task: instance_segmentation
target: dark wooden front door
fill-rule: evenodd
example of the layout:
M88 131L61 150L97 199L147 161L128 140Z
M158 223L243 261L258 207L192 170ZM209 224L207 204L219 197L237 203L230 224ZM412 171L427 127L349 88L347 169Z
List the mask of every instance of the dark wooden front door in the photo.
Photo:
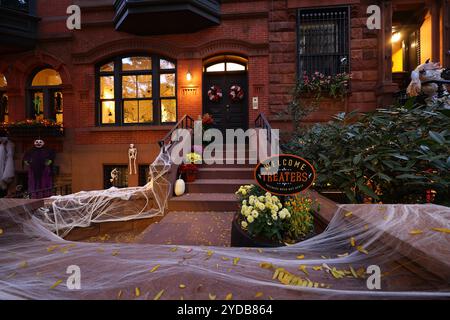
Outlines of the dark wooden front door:
M248 86L247 73L243 72L237 73L230 72L228 73L205 73L204 77L203 100L203 113L209 113L214 119L215 123L214 127L225 132L226 129L236 129L241 128L245 130L248 128L248 103L249 99L248 94ZM244 96L242 100L233 102L229 95L230 88L235 85L240 86L244 92ZM208 92L213 85L221 88L223 96L218 102L211 101L208 96Z

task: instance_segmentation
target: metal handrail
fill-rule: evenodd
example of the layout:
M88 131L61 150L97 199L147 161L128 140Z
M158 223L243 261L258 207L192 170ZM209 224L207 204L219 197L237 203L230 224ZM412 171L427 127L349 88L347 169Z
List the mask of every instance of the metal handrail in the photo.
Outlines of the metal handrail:
M186 115L184 115L182 119L175 125L163 139L158 142L159 146L165 154L170 148L173 144L172 137L172 135L176 130L181 129L193 129L194 127L194 121L190 116Z
M267 138L269 143L271 143L272 139L272 127L269 122L264 113L260 113L256 119L255 122L255 128L259 128L267 130Z

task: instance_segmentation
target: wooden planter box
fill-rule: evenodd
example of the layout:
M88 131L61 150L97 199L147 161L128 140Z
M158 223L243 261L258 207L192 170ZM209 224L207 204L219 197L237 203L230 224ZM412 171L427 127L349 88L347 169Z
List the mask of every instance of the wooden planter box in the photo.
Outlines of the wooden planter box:
M54 127L32 126L10 126L6 127L7 135L11 137L60 137L64 136L64 131L63 127L58 126Z
M282 247L287 246L283 243L277 242L264 239L257 239L253 238L244 231L239 225L238 221L239 213L234 218L232 223L231 236L231 247L246 247L269 248ZM300 239L297 243L308 239L313 237L316 233L314 229L309 235L302 239Z

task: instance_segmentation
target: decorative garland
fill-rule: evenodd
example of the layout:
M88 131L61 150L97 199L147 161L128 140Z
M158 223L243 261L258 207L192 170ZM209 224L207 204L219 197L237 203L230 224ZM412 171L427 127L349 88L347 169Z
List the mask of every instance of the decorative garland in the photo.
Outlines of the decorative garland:
M229 96L232 102L235 103L239 102L243 100L245 95L243 90L240 86L236 85L233 85L230 89Z
M208 92L208 96L210 101L214 102L218 102L222 99L223 95L222 91L220 87L216 85L213 85Z

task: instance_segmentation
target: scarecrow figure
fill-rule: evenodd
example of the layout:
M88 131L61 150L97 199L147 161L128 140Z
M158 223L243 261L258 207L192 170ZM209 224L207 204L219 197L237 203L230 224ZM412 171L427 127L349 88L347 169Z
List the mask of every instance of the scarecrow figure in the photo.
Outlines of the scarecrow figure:
M32 198L48 197L52 195L53 181L52 167L55 157L54 151L44 147L45 145L44 141L38 138L34 143L34 147L25 153L23 161L28 167L28 191ZM35 192L39 190L39 193Z

